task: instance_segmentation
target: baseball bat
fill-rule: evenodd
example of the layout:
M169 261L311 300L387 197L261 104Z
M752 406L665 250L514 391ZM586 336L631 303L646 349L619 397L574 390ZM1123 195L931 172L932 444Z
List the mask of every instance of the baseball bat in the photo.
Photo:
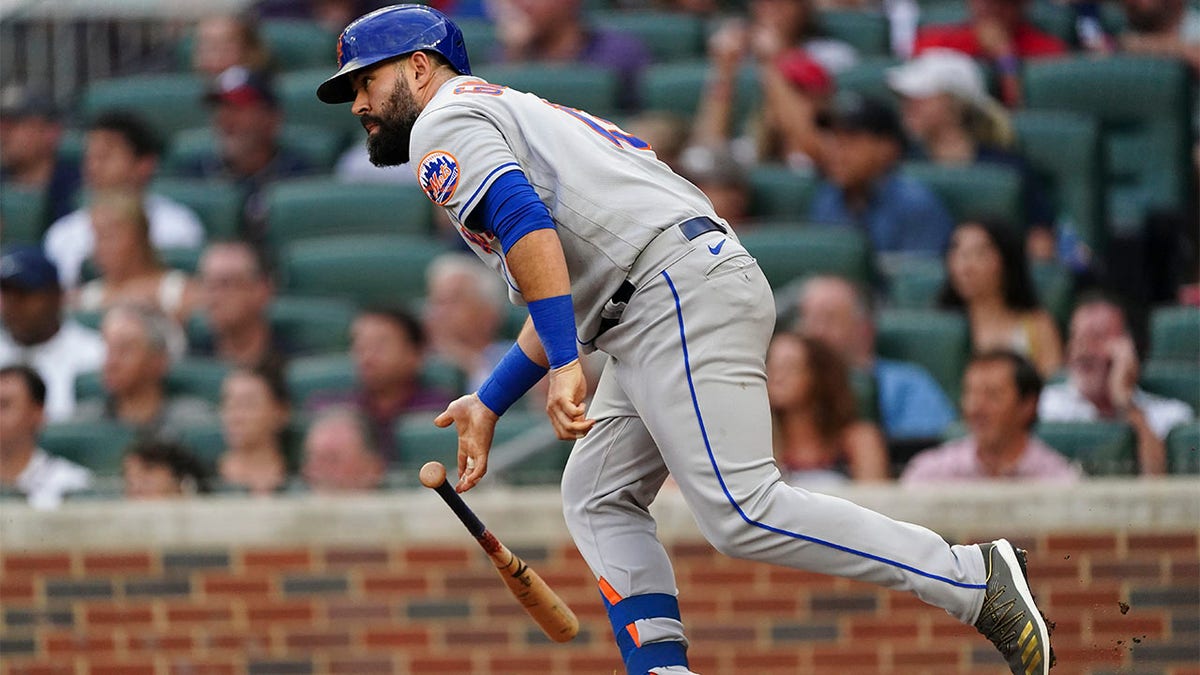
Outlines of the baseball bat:
M500 576L511 593L550 639L556 642L567 642L577 635L579 628L578 619L571 609L538 574L491 533L446 480L446 469L440 462L428 462L420 469L419 476L421 483L437 492L474 537L495 565Z

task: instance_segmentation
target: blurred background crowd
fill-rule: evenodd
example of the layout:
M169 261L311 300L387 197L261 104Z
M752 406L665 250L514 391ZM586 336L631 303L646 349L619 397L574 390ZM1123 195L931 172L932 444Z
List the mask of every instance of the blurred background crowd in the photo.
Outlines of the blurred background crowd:
M766 358L778 464L786 480L809 487L849 481L1042 480L1069 483L1090 477L1200 473L1200 285L1198 281L1200 4L1182 0L445 0L429 2L460 22L476 75L603 116L650 143L660 159L700 186L762 266L777 294L778 330ZM5 3L0 18L0 310L0 495L49 508L68 498L234 493L342 492L416 486L415 471L428 458L454 463L455 437L430 422L448 401L477 387L514 338L524 311L506 304L504 285L468 253L404 168L373 168L349 107L320 105L314 88L333 71L335 38L346 22L384 3L352 0L233 0L219 14L115 2L82 16L54 12L56 2ZM500 421L491 481L554 485L571 448L548 431L537 389Z

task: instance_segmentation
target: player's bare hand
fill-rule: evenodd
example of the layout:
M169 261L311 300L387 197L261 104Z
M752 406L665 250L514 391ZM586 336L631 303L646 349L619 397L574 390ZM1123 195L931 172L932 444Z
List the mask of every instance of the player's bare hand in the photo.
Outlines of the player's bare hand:
M573 440L583 437L595 425L595 420L586 418L584 400L587 390L586 376L580 361L577 359L549 372L549 388L547 399L546 411L559 439L564 440Z
M485 406L475 394L470 394L454 400L434 421L435 425L442 428L455 425L458 436L458 448L457 463L459 480L456 486L456 492L464 492L475 486L487 471L487 462L498 417L494 412Z

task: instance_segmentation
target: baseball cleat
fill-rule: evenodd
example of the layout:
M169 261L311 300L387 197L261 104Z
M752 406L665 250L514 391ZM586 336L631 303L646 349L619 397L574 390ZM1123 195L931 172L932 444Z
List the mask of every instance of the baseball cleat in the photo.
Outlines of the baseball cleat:
M982 607L975 627L994 644L1005 658L1013 675L1047 675L1055 660L1046 623L1035 603L1027 583L1026 552L1013 547L1007 540L1001 539L980 546L987 572L987 586Z

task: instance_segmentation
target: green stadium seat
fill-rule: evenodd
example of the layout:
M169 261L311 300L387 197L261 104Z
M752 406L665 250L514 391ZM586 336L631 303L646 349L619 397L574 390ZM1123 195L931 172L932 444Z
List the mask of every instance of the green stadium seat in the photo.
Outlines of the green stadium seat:
M328 172L332 170L342 150L342 138L338 131L321 127L293 124L285 124L280 134L279 143L283 147L308 161L317 172ZM167 176L177 173L181 167L193 164L200 158L211 155L218 147L211 128L198 127L179 132L173 136L163 162L163 171Z
M1200 411L1200 362L1166 361L1151 359L1142 364L1139 380L1140 386L1147 391L1158 395L1181 400L1191 406L1194 411Z
M650 11L616 11L590 14L589 21L599 29L630 34L640 39L651 52L656 62L676 61L703 58L705 54L705 23L699 16L674 12Z
M360 235L326 238L295 242L285 247L282 252L280 266L286 292L294 294L346 298L360 305L380 304L406 306L425 296L425 268L433 258L447 249L444 244L429 239L399 236Z
M786 220L801 220L806 218L819 180L815 173L798 171L782 165L765 164L754 167L749 174L751 197L750 213L755 218Z
M1061 330L1067 327L1073 307L1074 291L1074 277L1068 269L1056 263L1033 263L1030 268L1039 302L1049 312Z
M62 422L45 425L40 435L39 445L50 453L84 466L101 476L116 476L121 474L122 460L125 450L135 439L135 432L128 427L108 422Z
M1024 216L1020 173L1013 167L991 164L978 164L967 166L949 166L926 162L905 162L902 168L902 172L923 182L941 198L957 222L972 220L983 220L996 221L1015 228L1023 227Z
M337 133L340 141L344 143L352 139L363 142L365 133L357 117L352 114L350 105L329 105L318 100L315 93L318 86L332 74L331 59L330 65L322 64L316 68L283 73L276 78L275 87L286 123L322 128Z
M610 116L615 113L619 85L617 77L610 69L597 66L588 66L577 64L525 63L506 65L488 65L473 71L485 80L521 91L530 92L553 103L580 109L599 116Z
M1096 119L1088 115L1066 111L1036 110L1019 110L1012 116L1017 139L1017 149L1048 188L1060 223L1069 223L1093 251L1103 255L1107 248L1108 232L1105 217L1104 175L1100 126Z
M879 355L883 357L914 362L924 366L937 381L951 401L958 401L961 383L970 352L970 332L966 318L960 313L930 310L885 309L877 312L876 325L877 337L876 348Z
M63 130L57 151L57 156L60 162L67 165L78 166L82 161L87 131L81 128L71 128Z
M208 239L213 240L234 238L239 234L244 200L244 193L230 181L181 178L159 178L151 184L151 191L175 200L192 209L200 218L204 225Z
M852 92L864 97L875 99L884 103L895 104L896 99L894 94L887 85L886 76L887 69L900 64L901 60L891 57L871 57L862 59L853 66L833 75L839 91Z
M1200 307L1176 306L1155 308L1151 314L1150 336L1151 342L1149 356L1153 359L1187 361L1193 363L1200 361Z
M945 269L943 260L935 257L907 258L900 267L889 274L887 279L888 297L892 306L899 309L934 309L937 304L937 299L945 279Z
M335 299L292 296L281 296L274 299L268 311L269 319L273 329L286 336L290 344L302 353L310 354L343 351L349 348L349 328L358 310L353 304Z
M438 357L427 357L424 362L421 374L423 384L448 392L455 396L466 394L466 375L456 364Z
M653 64L643 72L640 84L640 100L644 109L672 112L691 119L696 113L709 76L709 63L704 60ZM736 85L732 117L736 128L740 128L756 109L761 95L756 73L753 68L744 68L739 74Z
M179 437L179 442L190 450L212 476L216 475L220 456L225 452L225 442L222 428L220 423L191 426L180 430Z
M203 398L215 404L220 401L222 384L231 367L223 362L215 359L185 358L172 365L166 377L166 388L168 395L176 396L185 395Z
M1075 44L1074 15L1069 6L1053 2L1044 1L1029 3L1026 15L1032 24L1042 31L1059 38L1070 46ZM922 4L919 19L920 26L955 24L963 23L968 20L969 14L966 3L942 0Z
M454 20L462 32L473 69L493 61L499 45L494 25L489 19L464 17L465 18Z
M40 244L47 225L47 197L44 190L27 188L11 184L2 184L0 188L0 241L3 245L20 244Z
M295 406L303 408L317 392L352 392L357 385L357 378L352 360L346 353L296 358L289 362L286 372L286 378L290 399Z
M327 67L331 73L334 62L338 35L329 32L315 22L291 19L273 19L260 23L259 31L269 51L271 64L275 70L284 72L317 67ZM175 44L174 57L176 68L181 71L192 70L192 56L194 49L195 35L193 30Z
M205 125L209 122L209 109L203 104L204 84L200 77L189 74L159 74L155 75L139 75L95 81L88 85L79 104L79 113L85 123L100 113L113 109L125 109L143 116L165 139L180 131Z
M1200 421L1195 421L1178 427L1171 431L1166 440L1168 473L1178 475L1188 474L1193 475L1200 474Z
M793 223L761 224L738 234L739 240L757 260L772 287L778 288L795 279L814 274L837 274L865 284L871 279L871 266L869 244L860 232L850 228L830 227Z
M1136 439L1133 429L1123 422L1044 422L1036 424L1034 434L1048 445L1072 460L1078 462L1087 474L1093 476L1134 475L1137 471L1136 454Z
M1192 96L1186 66L1180 61L1134 56L1117 55L1099 59L1086 56L1030 62L1024 68L1025 106L1030 109L1063 109L1096 116L1101 123L1108 169L1106 177L1107 209L1110 222L1117 232L1137 231L1147 211L1155 208L1180 209L1189 204L1189 192L1194 190L1196 175L1190 161Z
M418 185L345 183L329 178L314 177L279 182L267 187L265 199L268 216L267 236L272 248L278 252L290 243L320 237L354 235L431 235L433 230L433 211L431 202Z
M873 374L869 370L850 369L850 381L854 394L858 415L862 418L877 423L879 419L877 383Z
M832 38L844 41L854 47L863 56L890 56L891 52L890 41L890 30L887 17L881 12L856 10L827 10L820 12L817 22L824 34Z
M535 485L559 485L574 442L558 440L546 416L540 412L530 412L514 410L503 417L499 425L504 425L504 442L514 443L513 450L524 450L528 448L537 448L537 452L509 467L496 471L497 478L505 483L522 486ZM505 462L508 448L502 445L490 455L494 462Z

